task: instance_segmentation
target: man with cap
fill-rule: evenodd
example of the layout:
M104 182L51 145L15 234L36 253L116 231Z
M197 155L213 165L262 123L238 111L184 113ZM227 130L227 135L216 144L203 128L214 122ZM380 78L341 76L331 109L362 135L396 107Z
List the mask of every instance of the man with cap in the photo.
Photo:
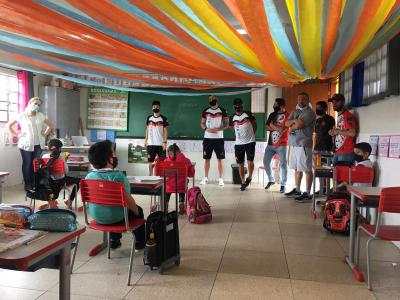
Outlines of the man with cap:
M269 181L265 188L268 189L275 184L275 180L272 174L271 162L276 153L279 157L280 163L280 192L284 194L287 177L287 155L288 147L289 129L284 125L290 115L285 108L285 100L282 98L276 98L273 107L274 111L269 116L266 123L265 129L270 132L268 140L268 144L265 150L263 163Z
M290 168L295 170L295 187L291 192L284 194L290 197L294 196L296 201L301 202L306 202L311 201L311 188L313 180L312 165L312 148L313 142L312 140L316 116L315 112L311 109L309 95L305 92L298 94L296 110L292 112L285 124L286 126L290 128L289 143L291 147L290 162ZM301 193L300 188L303 175L303 171L306 175L306 192Z
M255 147L256 144L255 139L255 135L257 128L256 120L252 114L248 111L244 111L242 99L237 98L233 100L233 105L235 110L235 114L230 117L229 122L229 127L233 128L235 133L235 155L236 161L239 165L239 172L241 180L241 186L240 190L243 191L247 188L251 181L254 169L254 165ZM247 178L245 178L245 173L244 164L245 156L246 154L248 169L249 167L249 174Z
M336 127L330 130L329 134L335 138L335 154L333 158L333 164L336 165L340 161L353 162L354 154L354 142L356 134L356 122L355 118L352 113L348 111L345 105L345 97L341 94L334 94L330 100L333 104L333 109L338 113Z
M209 95L209 104L210 106L203 111L201 121L201 127L204 131L203 148L203 157L205 160L205 176L200 183L202 185L206 185L208 182L208 177L210 166L210 159L214 151L218 160L218 166L219 176L218 185L222 187L224 183L222 176L223 176L223 169L222 160L225 159L224 141L223 130L227 128L228 118L226 110L218 105L217 97L213 95Z

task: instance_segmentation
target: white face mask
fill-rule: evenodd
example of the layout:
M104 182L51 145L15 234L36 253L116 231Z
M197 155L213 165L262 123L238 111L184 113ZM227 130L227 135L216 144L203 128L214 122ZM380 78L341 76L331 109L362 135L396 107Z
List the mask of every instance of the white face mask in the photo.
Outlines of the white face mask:
M310 108L312 108L312 104L310 102L308 105L304 107L300 107L298 103L296 106L296 110L297 109L302 111L309 107Z
M35 103L31 103L30 106L31 111L33 111L38 112L40 108L40 107L39 105Z

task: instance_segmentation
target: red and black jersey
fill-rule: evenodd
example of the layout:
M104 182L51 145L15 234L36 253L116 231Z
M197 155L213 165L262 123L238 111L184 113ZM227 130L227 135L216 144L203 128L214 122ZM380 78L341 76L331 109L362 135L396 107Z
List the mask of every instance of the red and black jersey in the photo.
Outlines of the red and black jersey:
M205 122L206 128L221 128L223 127L223 123L228 121L228 117L225 109L221 107L217 107L216 109L211 109L213 108L209 107L208 108L204 110L202 114L202 119L206 121ZM204 138L215 139L219 139L223 138L223 130L221 130L216 133L212 133L205 131Z
M339 154L345 154L352 153L354 149L354 137L349 137L341 135L336 135L335 138L335 145L336 153ZM336 127L341 130L345 130L346 131L352 129L356 129L356 122L355 118L352 113L346 110L342 114L338 115L337 120L337 125Z

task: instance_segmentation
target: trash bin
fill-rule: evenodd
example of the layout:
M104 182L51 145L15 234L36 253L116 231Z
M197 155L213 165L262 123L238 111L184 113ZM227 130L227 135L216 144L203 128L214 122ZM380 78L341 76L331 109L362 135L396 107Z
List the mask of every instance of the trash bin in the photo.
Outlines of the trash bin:
M239 172L239 164L231 164L232 172L232 180L233 184L241 184L241 180ZM245 166L245 174L247 174L247 169Z

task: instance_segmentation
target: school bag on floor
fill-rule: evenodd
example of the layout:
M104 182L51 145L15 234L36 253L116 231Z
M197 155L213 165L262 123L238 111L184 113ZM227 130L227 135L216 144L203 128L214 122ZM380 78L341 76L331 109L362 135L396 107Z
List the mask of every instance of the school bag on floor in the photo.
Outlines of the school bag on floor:
M347 192L334 192L328 196L327 200L324 206L324 216L323 227L332 232L349 234L350 230L350 209L351 205L350 198L350 194Z
M203 195L199 187L196 186L191 188L187 191L187 210L186 212L188 220L191 223L198 224L202 224L208 222L212 220L212 215L210 207Z
M34 174L34 185L32 189L27 192L27 197L33 199L45 201L57 199L59 195L59 189L57 185L56 181L51 178L50 170L51 166L54 160L50 159L45 165L44 159L37 159L38 163L38 168Z

